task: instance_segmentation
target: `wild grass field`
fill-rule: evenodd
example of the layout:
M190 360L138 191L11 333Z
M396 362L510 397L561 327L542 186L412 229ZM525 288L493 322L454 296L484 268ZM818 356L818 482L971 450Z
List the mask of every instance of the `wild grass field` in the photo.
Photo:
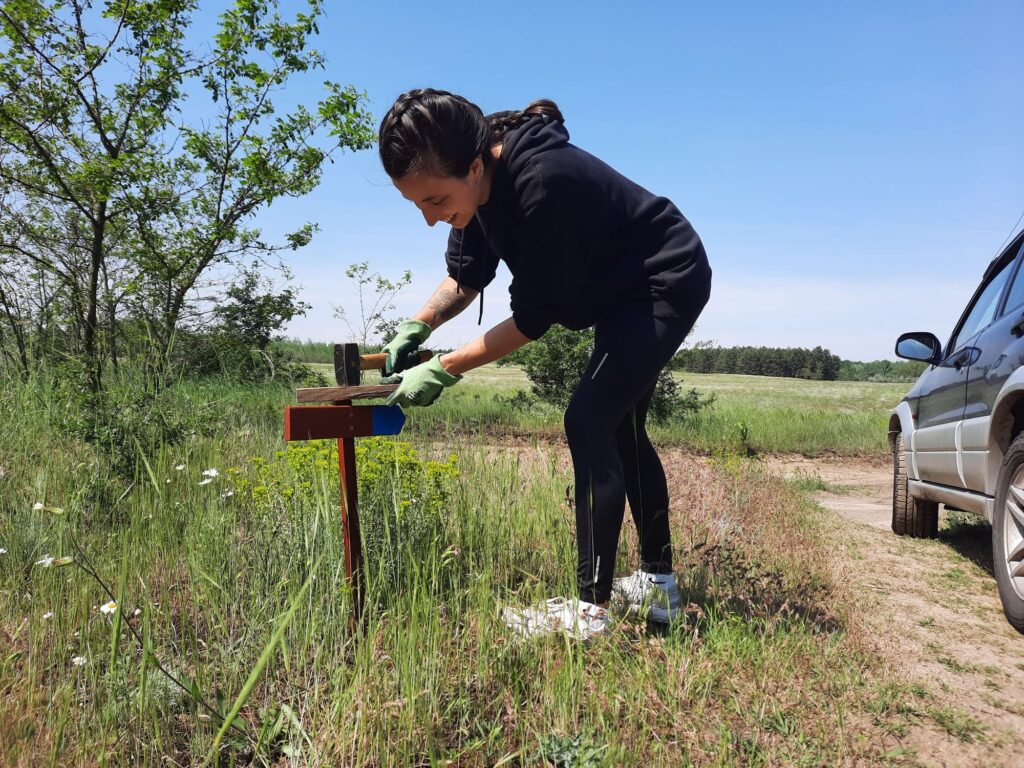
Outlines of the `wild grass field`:
M714 395L714 403L699 412L664 425L652 425L651 431L662 444L676 445L707 454L722 450L762 453L801 453L807 455L879 455L888 453L887 434L888 415L911 385L886 383L822 381L726 374L676 374L682 390L697 389L703 396ZM531 398L516 397L519 391L529 393L529 381L519 368L492 364L470 372L461 383L410 422L409 429L425 435L448 431L459 434L482 433L504 436L520 434L543 435L558 438L562 433L560 410ZM314 365L326 377L333 378L332 366Z
M686 618L662 633L625 614L613 631L586 644L558 637L523 642L505 628L499 610L574 592L575 548L572 513L565 499L572 475L564 451L545 438L559 428L559 415L507 402L526 383L515 370L488 367L459 385L431 408L411 411L405 436L359 441L359 498L367 562L365 619L352 626L352 596L344 578L335 449L331 442L283 444L281 415L291 393L284 387L182 382L167 402L167 410L191 414L199 426L175 445L148 451L130 477L116 477L106 459L60 431L63 418L45 380L3 387L0 398L0 578L5 596L0 621L5 650L0 663L0 761L3 765L608 766L906 764L895 738L905 729L916 691L891 674L850 619L852 604L835 570L827 519L798 486L770 475L743 451L732 424L747 423L746 443L760 451L877 451L884 440L884 411L903 386L818 384L728 376L686 376L684 382L718 397L699 425L670 425L654 432L666 451L677 570L689 604ZM617 571L635 568L634 531L626 515Z

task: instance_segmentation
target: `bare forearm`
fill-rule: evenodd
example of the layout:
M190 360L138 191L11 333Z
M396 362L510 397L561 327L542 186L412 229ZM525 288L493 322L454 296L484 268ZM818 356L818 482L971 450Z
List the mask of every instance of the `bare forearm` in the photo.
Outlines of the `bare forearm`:
M454 374L461 374L469 370L494 361L523 346L532 340L520 332L511 317L486 332L482 336L460 348L441 357L440 363L447 372Z
M465 286L459 287L455 280L447 276L441 283L420 311L413 315L413 319L419 320L428 324L434 330L448 320L454 317L471 304L479 292Z

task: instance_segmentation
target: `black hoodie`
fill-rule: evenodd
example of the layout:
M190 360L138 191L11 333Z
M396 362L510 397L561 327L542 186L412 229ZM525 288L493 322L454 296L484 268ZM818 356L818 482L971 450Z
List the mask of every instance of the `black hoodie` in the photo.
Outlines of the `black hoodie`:
M500 158L495 166L490 197L464 229L452 229L446 253L449 274L461 284L482 292L495 276L499 258L505 261L513 277L510 287L512 313L517 328L530 339L540 338L554 322L575 330L592 326L603 316L626 303L640 301L651 303L657 316L687 316L690 303L706 300L711 274L702 243L692 227L670 200L654 195L628 179L597 158L571 144L565 125L546 116L535 116L505 134Z

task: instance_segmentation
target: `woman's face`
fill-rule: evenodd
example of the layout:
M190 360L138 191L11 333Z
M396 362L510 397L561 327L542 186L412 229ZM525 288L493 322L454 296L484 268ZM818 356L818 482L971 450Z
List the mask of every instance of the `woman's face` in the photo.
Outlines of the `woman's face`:
M447 223L456 228L462 229L472 220L478 207L481 203L483 166L482 160L478 157L473 161L468 175L462 178L450 177L441 177L420 173L414 173L392 182L405 198L413 202L420 210L429 227L438 222Z

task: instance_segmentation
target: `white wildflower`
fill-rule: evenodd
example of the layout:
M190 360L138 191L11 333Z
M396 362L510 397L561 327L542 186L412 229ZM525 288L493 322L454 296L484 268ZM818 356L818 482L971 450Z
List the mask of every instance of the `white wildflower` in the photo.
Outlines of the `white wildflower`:
M35 562L35 564L44 567L52 567L54 560L48 553L43 556L43 558Z
M134 612L133 611L133 616L137 616L141 614L142 612L141 608L136 608Z
M32 507L32 511L44 511L56 515L64 515L64 510L59 507L52 507L44 505L42 502L35 502Z
M45 620L46 620L50 619L54 617L54 613L52 611L48 611L41 617Z
M186 464L178 464L173 468L177 471L182 471L186 468Z
M172 481L170 480L172 479L168 478L164 481L168 484Z
M8 553L8 550L5 548L0 548L0 555L4 555Z
M233 491L231 490L226 490L228 491L225 491L220 495L224 498L229 498L233 496Z
M200 481L199 481L198 485L202 486L213 482L213 478L206 478Z
M214 468L203 470L202 474L204 477L215 478L219 476L219 471Z
M86 665L88 661L86 657L82 656L72 656L71 662L73 666L80 667Z
M104 614L114 614L117 610L117 605L115 601L110 601L105 604L99 607L99 611Z

